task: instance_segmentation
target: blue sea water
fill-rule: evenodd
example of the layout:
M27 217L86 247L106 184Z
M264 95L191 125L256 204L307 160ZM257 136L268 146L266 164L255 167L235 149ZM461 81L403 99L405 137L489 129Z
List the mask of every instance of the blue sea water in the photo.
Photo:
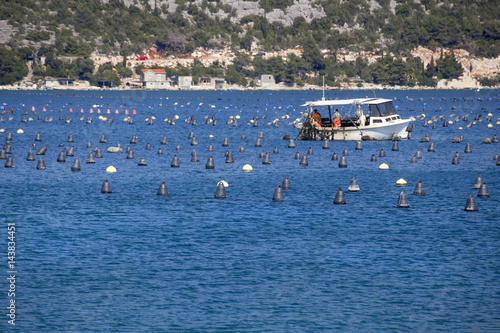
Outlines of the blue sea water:
M318 141L295 141L296 149L288 149L284 134L296 137L298 131L288 124L300 115L300 104L323 96L320 91L46 91L0 91L0 103L15 110L12 121L4 114L2 145L8 132L13 132L12 151L15 169L0 167L1 247L4 259L0 273L0 331L39 332L382 332L500 332L500 169L492 158L500 149L499 143L481 144L483 139L498 134L499 126L486 127L500 116L500 90L443 90L439 91L375 91L378 97L391 98L404 118L425 113L427 119L437 115L480 116L483 121L467 129L464 121L447 126L424 127L418 118L411 139L399 142L400 151L391 151L392 142L362 142L363 150L355 150L355 142L332 142L329 151ZM16 225L16 326L8 324L9 289L7 260L8 222ZM35 148L47 146L46 170L36 170L36 161L25 161L37 133L43 138ZM126 154L107 154L106 149L120 142L125 149L134 134L139 140L133 147L135 159L126 159ZM373 97L373 91L326 91L326 98ZM274 188L289 176L293 189L284 191L285 201L272 202ZM472 186L478 173L488 185L490 198L478 198ZM104 157L95 164L86 164L89 141L103 150ZM222 178L228 182L227 199L214 199L216 185ZM334 151L340 156L345 147L349 152L347 169L330 159ZM62 144L66 148L75 147L75 157L67 157L65 163L56 162ZM404 190L411 205L407 210L395 207L400 191ZM345 191L347 205L333 205L333 197L340 186ZM308 156L308 167L300 167L294 153L305 154L311 146L314 153ZM469 193L477 200L478 212L463 211ZM418 142L427 133L436 144L436 153L427 152L428 143ZM21 122L26 109L33 116L32 106L43 119ZM411 194L418 179L424 183L425 197ZM362 190L356 193L346 192L350 181L355 176ZM241 115L238 128L225 124L230 115ZM258 155L262 151L271 153L271 165L263 165ZM166 182L170 196L155 195L162 180ZM113 194L101 194L103 180L109 179ZM110 125L98 119L97 109L115 120ZM72 161L77 157L81 160L81 172L71 172ZM277 129L265 123L288 114ZM219 126L205 125L204 116L216 116ZM370 163L371 154L377 154L383 148L387 156ZM205 164L210 155L214 157L216 168L207 171ZM256 128L245 124L255 116L263 117ZM235 163L225 164L225 150L231 150ZM195 115L199 126L187 125L183 119ZM187 135L193 130L199 146L191 146ZM261 130L264 135L262 148L253 147ZM180 158L180 168L169 166L175 153ZM412 164L410 159L419 148L423 158ZM124 121L126 109L135 120L133 126ZM193 148L198 152L200 163L190 162ZM179 115L175 125L166 124L163 119ZM402 176L409 184L405 188L394 186ZM456 151L460 152L460 164L450 164ZM464 142L451 144L452 138L464 134ZM69 124L59 120L59 115L74 118ZM254 167L251 173L240 170L247 163ZM471 144L473 153L463 153L467 141ZM118 170L113 174L104 172L111 164ZM90 125L80 120L82 116L94 118ZM377 169L382 162L388 163L390 170ZM168 137L168 145L159 145L164 134ZM222 147L223 138L228 137L230 147ZM143 120L156 116L153 126ZM106 135L107 143L98 143L102 134ZM142 156L148 166L137 166ZM76 141L66 142L70 132ZM493 115L491 123L485 120L488 113ZM42 122L53 115L53 122ZM213 143L214 152L206 150ZM153 149L145 150L148 141ZM165 154L156 155L159 147Z

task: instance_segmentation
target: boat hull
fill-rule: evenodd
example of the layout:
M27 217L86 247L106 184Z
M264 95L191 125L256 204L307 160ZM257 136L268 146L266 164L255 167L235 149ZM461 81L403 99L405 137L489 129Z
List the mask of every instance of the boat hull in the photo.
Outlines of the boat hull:
M387 124L374 125L355 127L356 126L348 127L342 127L338 128L326 127L317 128L317 133L321 140L325 139L339 141L349 141L372 140L392 140L395 136L405 140L408 135L407 128L412 119L403 119Z

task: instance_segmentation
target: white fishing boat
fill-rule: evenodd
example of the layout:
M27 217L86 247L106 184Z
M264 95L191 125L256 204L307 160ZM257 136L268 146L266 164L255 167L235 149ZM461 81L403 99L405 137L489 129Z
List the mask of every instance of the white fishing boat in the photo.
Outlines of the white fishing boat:
M408 136L408 126L411 121L416 121L412 116L408 119L403 119L397 114L391 99L371 98L336 100L328 100L324 99L308 102L303 105L308 111L303 113L305 120L297 137L298 139L307 140L338 140L342 141L349 140L357 141L362 140L389 140L406 139Z

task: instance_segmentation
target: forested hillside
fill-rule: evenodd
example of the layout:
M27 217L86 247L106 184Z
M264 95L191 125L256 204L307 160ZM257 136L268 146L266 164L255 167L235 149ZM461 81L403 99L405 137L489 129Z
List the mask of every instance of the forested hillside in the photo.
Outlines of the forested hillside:
M424 68L420 59L408 59L409 51L418 46L433 48L464 49L476 57L496 58L500 53L500 6L496 0L370 0L269 0L249 1L227 0L25 0L11 1L0 0L0 53L5 54L10 61L0 60L0 84L11 84L29 72L24 60L34 59L33 73L36 78L69 76L94 81L105 78L119 79L134 74L124 61L120 66L108 66L95 70L91 54L128 56L138 54L154 45L164 55L184 56L199 48L212 49L228 49L241 54L231 68L221 63L211 68L197 69L199 75L222 75L231 82L244 85L259 72L266 70L278 76L279 81L299 84L314 79L312 73L325 75L329 84L343 77L354 77L367 82L412 85L416 84L433 85L436 78L458 77L460 70L439 70L448 62L453 69L453 57L439 59L429 68ZM246 58L245 54L280 50L298 46L304 50L303 56L284 59ZM369 64L360 59L349 63L339 61L337 54L346 51L367 51L385 55L380 62ZM46 59L45 63L39 63L37 56ZM170 69L172 75L181 69Z

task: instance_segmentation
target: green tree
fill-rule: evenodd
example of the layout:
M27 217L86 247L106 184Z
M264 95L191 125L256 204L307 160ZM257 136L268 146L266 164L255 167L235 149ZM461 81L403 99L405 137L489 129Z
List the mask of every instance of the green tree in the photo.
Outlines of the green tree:
M436 60L438 74L439 72L444 79L456 79L463 74L463 69L460 63L459 64L455 57L454 54L449 55L445 55L444 58Z
M9 85L14 83L24 78L28 73L28 68L26 64L26 61L19 56L16 51L9 49L4 45L0 45L0 85Z

